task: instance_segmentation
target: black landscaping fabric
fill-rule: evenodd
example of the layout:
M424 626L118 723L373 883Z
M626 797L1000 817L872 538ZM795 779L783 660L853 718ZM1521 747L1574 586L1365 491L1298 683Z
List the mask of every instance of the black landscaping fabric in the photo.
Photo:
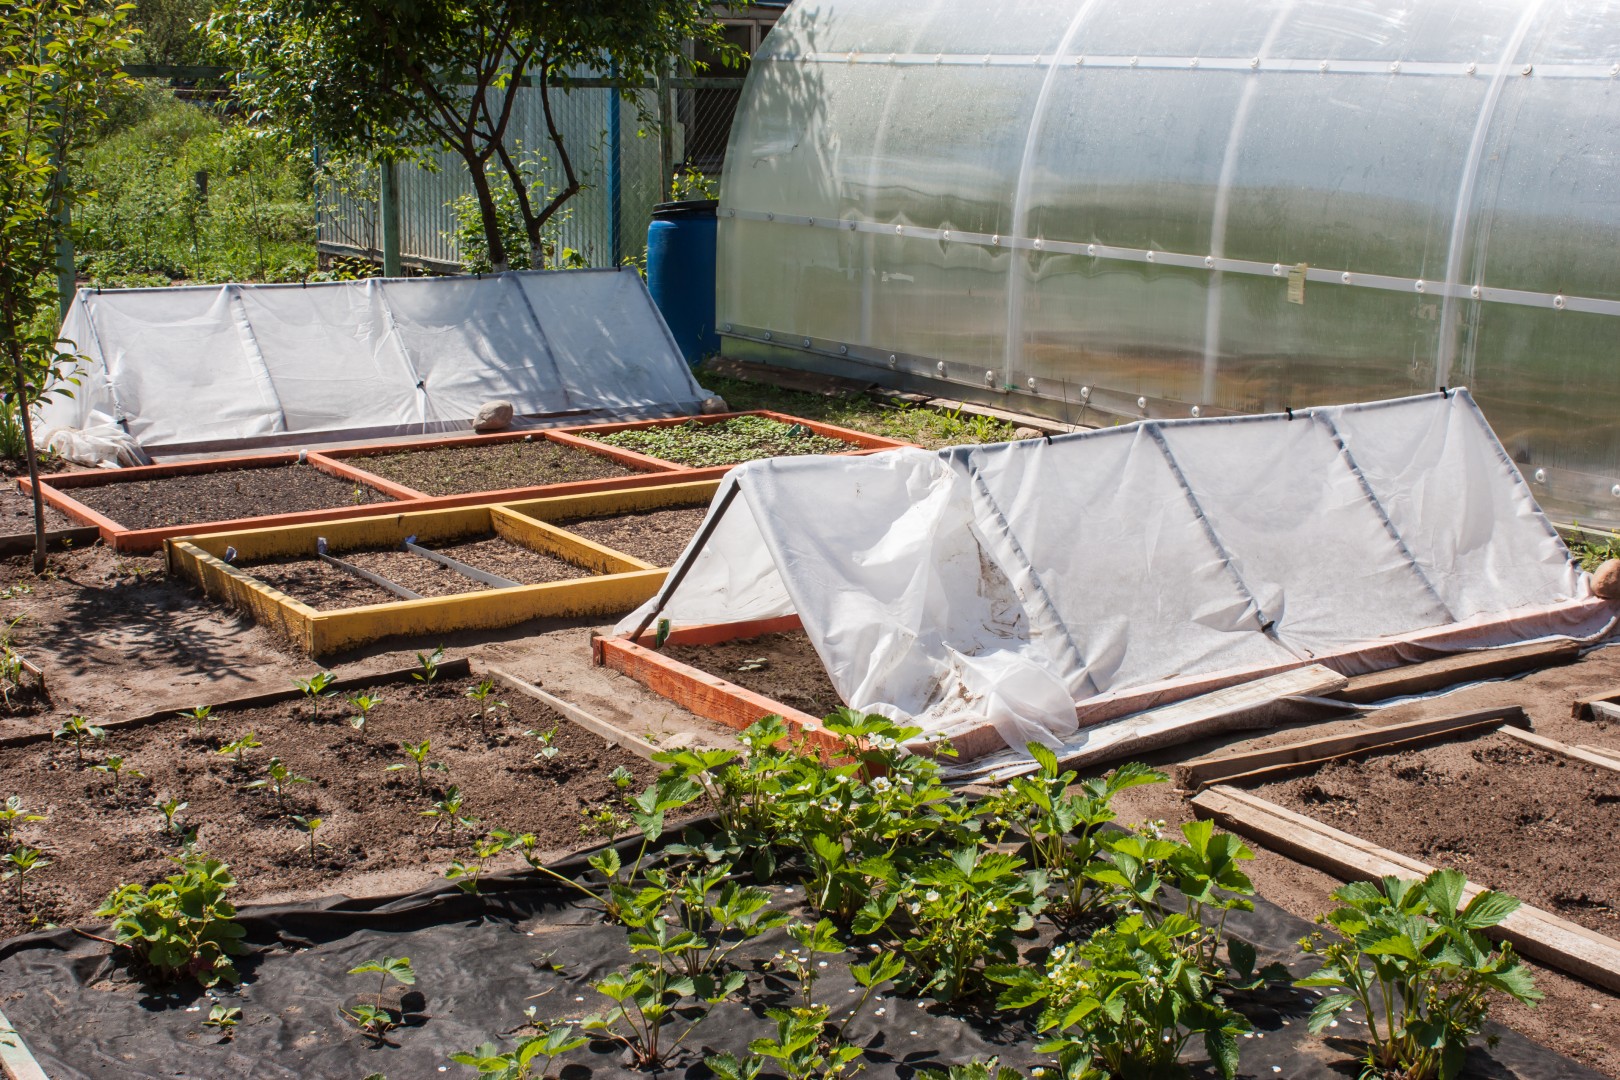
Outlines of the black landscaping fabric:
M0 1006L51 1078L354 1078L382 1073L391 1080L474 1075L473 1069L450 1062L447 1055L492 1040L509 1048L530 1004L541 1018L575 1018L601 1010L608 1004L589 984L631 961L623 927L605 924L598 908L575 891L528 872L487 877L479 897L446 886L390 897L243 908L239 917L256 952L237 961L245 984L215 996L243 1012L233 1040L223 1041L202 1023L213 1000L193 984L163 996L149 993L101 942L63 928L0 942ZM1033 1050L1036 1039L1022 1018L898 996L887 986L850 1026L846 1035L865 1049L866 1076L907 1080L919 1070L993 1056L1022 1072L1051 1061ZM1327 1040L1309 1035L1304 1024L1314 992L1279 988L1233 1000L1257 1029L1241 1041L1243 1077L1356 1077L1357 1025L1343 1019ZM703 1053L726 1050L742 1056L753 1038L775 1033L765 1009L791 1004L798 984L765 968L771 955L794 944L783 931L772 931L732 955L751 972L743 1001L718 1005L655 1076L704 1080ZM348 976L348 969L385 955L410 957L419 982L403 1000L407 1024L389 1035L390 1046L374 1047L338 1011L376 987L376 976ZM1481 1080L1602 1080L1594 1073L1504 1028L1497 1046L1473 1051L1464 1075ZM1253 914L1233 914L1227 929L1257 947L1261 962L1288 961L1297 976L1310 968L1295 944L1312 926L1261 901ZM651 1075L628 1065L621 1047L603 1043L580 1048L558 1062L562 1080L624 1080ZM855 1002L848 966L832 959L816 987L817 1002ZM777 888L777 902L805 916L802 887ZM1195 1077L1209 1077L1197 1038L1188 1049ZM555 866L566 877L589 871L582 855ZM675 1019L671 1037L687 1026Z

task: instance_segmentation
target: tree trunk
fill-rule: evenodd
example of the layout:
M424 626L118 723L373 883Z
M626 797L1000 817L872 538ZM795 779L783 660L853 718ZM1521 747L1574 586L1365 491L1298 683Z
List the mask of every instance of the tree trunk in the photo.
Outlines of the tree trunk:
M43 511L44 505L39 479L38 460L33 438L30 402L25 371L17 341L9 341L17 406L24 435L26 464L32 496L35 544L32 561L33 572L39 575L46 567L46 543Z
M500 273L509 270L509 258L501 235L498 211L485 170L485 161L472 154L464 153L482 218L489 258L493 272Z

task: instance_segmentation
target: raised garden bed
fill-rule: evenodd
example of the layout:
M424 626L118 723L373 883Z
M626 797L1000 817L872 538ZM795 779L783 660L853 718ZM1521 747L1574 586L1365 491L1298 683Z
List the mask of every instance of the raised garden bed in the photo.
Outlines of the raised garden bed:
M385 512L397 499L415 494L376 478L356 474L337 463L287 453L58 474L40 479L46 500L69 518L98 528L102 539L119 551L136 553L157 550L166 539L208 527L233 529L273 523L288 524L332 520L366 512Z
M0 558L31 552L35 546L33 498L18 479L26 477L26 470L18 462L0 461ZM53 548L94 543L100 534L97 528L80 524L48 502L43 508L47 547Z
M669 659L776 700L811 716L826 716L844 705L828 676L821 660L803 630L766 634L754 638L703 644L678 644L678 638L666 643L661 653Z
M727 469L742 462L783 455L862 453L907 446L905 442L763 410L745 413L560 429L548 433L551 437L613 452L623 460L691 470Z
M706 506L630 512L609 517L587 518L565 518L552 522L561 528L654 565L666 567L674 563L703 522L707 512Z
M1605 845L1620 832L1620 772L1597 767L1529 745L1508 735L1493 733L1427 747L1329 762L1308 775L1245 787L1258 796L1366 840L1433 865L1460 870L1476 883L1512 893L1527 902L1602 934L1620 937L1620 869L1610 860L1592 857L1594 844ZM1447 802L1455 805L1455 812L1431 812Z
M6 740L0 746L4 796L19 795L26 810L49 817L21 828L22 838L46 852L53 864L30 877L22 906L0 903L0 939L51 922L89 922L98 904L120 883L151 881L170 873L185 830L196 829L196 845L228 863L243 884L242 896L295 900L345 892L373 892L435 876L468 845L468 829L422 816L454 784L465 799L461 815L488 827L536 833L541 850L568 851L581 845L582 811L618 804L620 789L608 775L621 766L645 784L657 771L645 760L578 727L509 687L499 686L494 696L505 703L480 727L477 706L465 696L480 680L447 675L431 682L397 679L326 698L315 722L308 699L214 708L200 736L194 723L179 715L129 728L108 727L105 739L86 741L82 767L70 742ZM443 770L427 770L421 786L403 747L426 740ZM284 800L263 786L273 756L308 783L289 783ZM377 698L362 732L350 725L358 710L345 699L364 693ZM242 765L221 749L251 732L262 746L244 751ZM315 849L293 815L321 818ZM551 732L552 757L535 757L543 743L524 732ZM170 830L156 803L182 802ZM122 760L121 777L91 768Z
M548 440L540 433L514 438L429 444L420 449L405 448L340 456L329 451L322 455L349 461L364 470L432 497L569 484L636 476L648 470L629 466L611 456Z
M205 592L250 613L312 655L320 656L394 635L423 635L511 626L534 618L613 614L632 609L660 587L664 571L509 508L484 506L413 512L304 525L218 533L169 541L167 550L170 569L201 585ZM463 571L446 571L423 556L398 549L413 538L418 547L457 557L479 569L518 581L517 585L470 581ZM357 580L375 572L398 588L402 565L415 583L433 588L411 599L381 583ZM327 555L360 568L355 577L316 553L324 540Z

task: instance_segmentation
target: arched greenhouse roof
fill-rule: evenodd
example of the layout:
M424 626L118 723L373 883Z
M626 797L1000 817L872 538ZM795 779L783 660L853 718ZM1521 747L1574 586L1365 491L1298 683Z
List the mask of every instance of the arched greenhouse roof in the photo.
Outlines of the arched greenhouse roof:
M730 352L848 373L877 367L1060 418L1211 415L1394 396L1467 384L1546 505L1562 518L1620 523L1620 4L1617 0L1193 0L1177 4L1129 0L798 0L756 56L732 136L722 200L718 314Z

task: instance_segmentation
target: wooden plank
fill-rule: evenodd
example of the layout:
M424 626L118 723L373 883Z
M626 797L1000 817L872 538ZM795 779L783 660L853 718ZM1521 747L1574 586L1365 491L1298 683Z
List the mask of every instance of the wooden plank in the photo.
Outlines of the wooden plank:
M1285 699L1296 696L1315 695L1343 687L1346 678L1324 667L1313 665L1297 668L1109 722L1087 727L1055 750L1060 764L1068 769L1139 755L1145 752L1231 730L1272 726L1283 713ZM980 767L959 767L949 770L954 777L984 776L996 782L1035 771L1038 766L1021 748L1016 748L1006 761L998 753Z
M45 535L47 550L60 550L66 548L90 546L101 538L101 531L96 525L48 530ZM0 535L0 557L9 557L31 553L35 545L35 535L31 532Z
M1620 763L1620 750L1588 744L1576 744L1577 748L1586 752L1604 757Z
M1346 880L1376 880L1387 874L1410 879L1425 877L1434 867L1328 826L1236 788L1215 785L1191 800L1198 817L1213 819L1223 827L1248 835L1268 848ZM1494 939L1508 941L1522 954L1612 991L1620 992L1620 942L1530 905L1523 905L1500 924L1484 932ZM1465 887L1465 896L1471 898L1483 888L1473 882Z
M1409 746L1452 737L1466 732L1499 727L1505 724L1528 726L1529 720L1522 707L1513 706L1447 715L1227 754L1212 755L1176 766L1175 775L1178 787L1193 789L1242 775L1247 776L1272 770L1312 765L1361 753L1399 746Z
M1594 753L1577 746L1573 746L1530 731L1504 728L1503 733L1529 745L1596 767L1609 770L1620 771L1620 758L1611 757L1602 753Z
M1362 704L1406 695L1423 693L1460 683L1494 678L1574 661L1584 646L1572 639L1557 638L1523 645L1464 652L1456 655L1353 677L1345 688L1333 696L1355 703Z
M631 733L627 732L564 700L500 668L490 668L489 674L499 679L518 692L538 701L575 724L648 760L659 750L657 746Z
M1580 718L1600 719L1610 721L1620 721L1620 706L1609 700L1595 699L1580 704L1584 704L1588 715Z
M28 1049L21 1036L1 1011L0 1013L0 1070L8 1080L49 1080L48 1076Z

